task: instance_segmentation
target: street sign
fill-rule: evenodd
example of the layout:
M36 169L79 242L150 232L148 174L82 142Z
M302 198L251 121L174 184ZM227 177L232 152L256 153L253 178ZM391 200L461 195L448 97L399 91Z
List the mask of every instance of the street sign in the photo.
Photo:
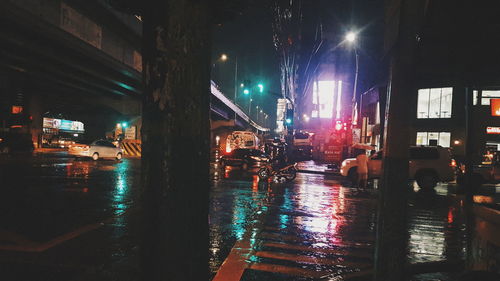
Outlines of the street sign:
M125 139L136 139L136 126L130 126L125 129Z

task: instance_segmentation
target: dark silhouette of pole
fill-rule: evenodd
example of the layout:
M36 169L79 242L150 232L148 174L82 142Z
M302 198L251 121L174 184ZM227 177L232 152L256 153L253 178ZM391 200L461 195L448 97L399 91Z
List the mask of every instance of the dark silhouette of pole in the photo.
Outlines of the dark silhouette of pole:
M177 0L168 1L145 1L143 19L143 76L144 84L142 140L142 176L141 205L143 229L141 251L142 280L155 281L174 280L179 281L208 280L208 202L209 180L209 152L210 42L211 26L209 1Z
M408 238L407 229L407 206L409 155L409 142L411 119L411 106L408 100L416 100L417 89L414 80L414 60L416 49L419 22L422 18L423 10L422 1L402 0L399 7L399 21L397 25L398 33L390 53L390 69L388 91L386 119L383 169L384 171L379 194L376 243L374 281L398 281L405 280L406 271Z

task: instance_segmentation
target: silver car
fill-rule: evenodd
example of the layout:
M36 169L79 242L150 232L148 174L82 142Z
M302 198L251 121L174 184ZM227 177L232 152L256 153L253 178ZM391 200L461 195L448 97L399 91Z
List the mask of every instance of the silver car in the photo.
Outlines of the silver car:
M69 150L69 154L73 155L77 157L91 157L95 161L101 158L114 158L118 160L121 160L123 156L123 151L121 148L117 147L111 142L104 140L96 140L89 145L81 144L74 144L70 145Z

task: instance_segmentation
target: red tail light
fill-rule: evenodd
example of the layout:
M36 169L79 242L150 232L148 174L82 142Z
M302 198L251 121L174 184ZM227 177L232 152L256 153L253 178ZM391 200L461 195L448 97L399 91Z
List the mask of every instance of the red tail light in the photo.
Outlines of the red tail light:
M450 166L452 167L456 167L457 165L456 161L453 159L451 159Z

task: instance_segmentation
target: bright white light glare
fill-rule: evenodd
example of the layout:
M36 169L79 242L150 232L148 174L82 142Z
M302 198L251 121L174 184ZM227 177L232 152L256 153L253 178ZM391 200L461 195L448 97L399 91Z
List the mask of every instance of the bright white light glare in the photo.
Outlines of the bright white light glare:
M356 40L356 34L353 32L349 32L348 34L347 32L346 39L347 41L352 43L353 42Z
M341 112L342 94L342 81L339 80L337 90L338 90L337 94L336 111L336 118L339 119L340 119Z
M74 137L78 137L79 135L75 133L76 134L73 134Z
M335 95L336 81L318 81L314 83L313 90L313 104L318 104L319 112L319 118L332 118L334 109ZM312 113L312 117L317 117L317 112L314 110Z
M220 58L221 58L222 61L226 61L228 58L226 54L222 54Z

